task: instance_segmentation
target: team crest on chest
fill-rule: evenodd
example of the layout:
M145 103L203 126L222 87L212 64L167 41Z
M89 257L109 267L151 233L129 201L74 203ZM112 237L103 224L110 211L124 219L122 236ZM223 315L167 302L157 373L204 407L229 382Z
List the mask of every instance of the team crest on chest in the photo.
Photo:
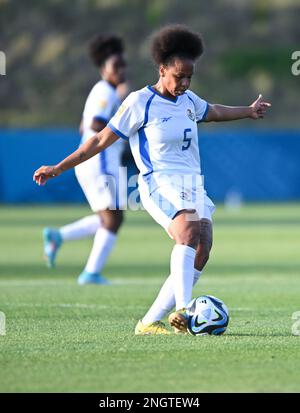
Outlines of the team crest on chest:
M183 200L187 201L191 201L190 194L187 192L180 192L180 198Z
M195 115L192 111L191 109L187 109L187 115L189 118L190 119L193 121L195 121Z

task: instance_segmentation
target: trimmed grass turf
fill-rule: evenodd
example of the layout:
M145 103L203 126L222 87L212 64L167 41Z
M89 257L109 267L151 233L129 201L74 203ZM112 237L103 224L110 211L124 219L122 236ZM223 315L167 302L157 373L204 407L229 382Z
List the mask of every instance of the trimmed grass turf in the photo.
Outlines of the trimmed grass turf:
M6 314L6 336L0 336L0 392L300 392L300 336L292 336L292 314L300 309L300 204L278 205L253 205L244 207L240 213L230 213L220 206L215 215L214 246L210 261L192 296L212 294L223 299L229 308L231 319L226 335L219 337L164 336L136 337L133 333L135 324L151 304L168 273L169 259L172 242L160 227L144 212L129 212L116 248L103 273L115 283L104 287L77 287L76 278L81 271L91 245L91 240L76 241L63 246L57 261L57 268L52 271L47 269L42 260L41 229L46 225L61 225L90 213L87 207L68 206L34 207L0 207L0 310Z

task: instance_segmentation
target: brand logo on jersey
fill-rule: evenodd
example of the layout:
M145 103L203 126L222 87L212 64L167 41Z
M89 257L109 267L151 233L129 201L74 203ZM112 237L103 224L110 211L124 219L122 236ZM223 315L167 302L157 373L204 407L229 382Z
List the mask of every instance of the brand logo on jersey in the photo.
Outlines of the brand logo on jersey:
M190 110L192 109L187 109L187 115L189 118L190 119L193 121L195 121L195 114Z
M171 115L170 117L166 117L162 118L162 122L160 123L163 123L169 121L172 117Z
M157 125L162 125L162 124L167 122L173 117L171 116L167 117L163 117L159 119L156 125L159 126Z

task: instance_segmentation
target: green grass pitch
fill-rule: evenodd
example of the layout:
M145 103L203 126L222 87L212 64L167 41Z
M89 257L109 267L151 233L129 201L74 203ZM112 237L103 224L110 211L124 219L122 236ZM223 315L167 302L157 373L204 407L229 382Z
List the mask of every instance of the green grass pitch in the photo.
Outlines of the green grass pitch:
M42 228L46 225L59 226L90 213L88 208L83 206L19 207L0 207L0 311L6 315L6 335L0 335L0 392L300 392L300 336L292 335L293 313L300 311L300 204L265 205L244 206L240 212L229 212L220 206L215 215L213 252L203 276L192 295L211 294L223 299L229 308L231 319L226 334L220 337L164 336L134 336L134 326L153 301L168 272L172 242L160 227L143 211L129 212L116 247L103 273L115 283L109 286L77 286L76 279L83 267L91 246L91 239L76 241L63 245L54 270L47 269L42 259Z

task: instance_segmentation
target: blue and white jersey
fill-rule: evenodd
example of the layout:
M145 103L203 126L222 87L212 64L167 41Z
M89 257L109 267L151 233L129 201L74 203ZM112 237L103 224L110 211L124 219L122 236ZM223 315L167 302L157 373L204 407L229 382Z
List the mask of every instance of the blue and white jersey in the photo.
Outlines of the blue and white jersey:
M132 153L141 175L146 179L151 175L158 176L162 174L201 175L197 123L204 120L208 109L208 103L189 90L174 100L166 98L157 93L152 87L147 86L142 89L132 93L127 97L108 125L118 136L129 141Z
M96 133L91 127L94 119L107 124L120 106L121 102L117 93L116 89L105 80L101 80L95 84L88 96L85 105L82 118L83 136L82 134L81 144L93 137ZM99 160L95 173L104 174L116 174L121 163L121 156L124 149L125 142L117 141L98 156Z
M109 208L113 209L122 207L125 197L123 193L126 189L126 185L119 189L119 183L125 181L122 177L121 158L125 143L121 139L100 153L75 167L75 173L79 183L93 211L96 212ZM83 113L82 123L83 129L81 144L85 142L96 134L96 131L92 129L93 120L98 120L106 125L119 108L120 102L116 89L110 85L107 81L100 80L92 89L86 101Z
M106 125L118 109L121 103L116 91L116 89L105 80L101 80L94 85L87 98L82 116L83 124L82 123L83 130L82 143L91 137L95 135L95 131L90 128L94 119L102 122Z

